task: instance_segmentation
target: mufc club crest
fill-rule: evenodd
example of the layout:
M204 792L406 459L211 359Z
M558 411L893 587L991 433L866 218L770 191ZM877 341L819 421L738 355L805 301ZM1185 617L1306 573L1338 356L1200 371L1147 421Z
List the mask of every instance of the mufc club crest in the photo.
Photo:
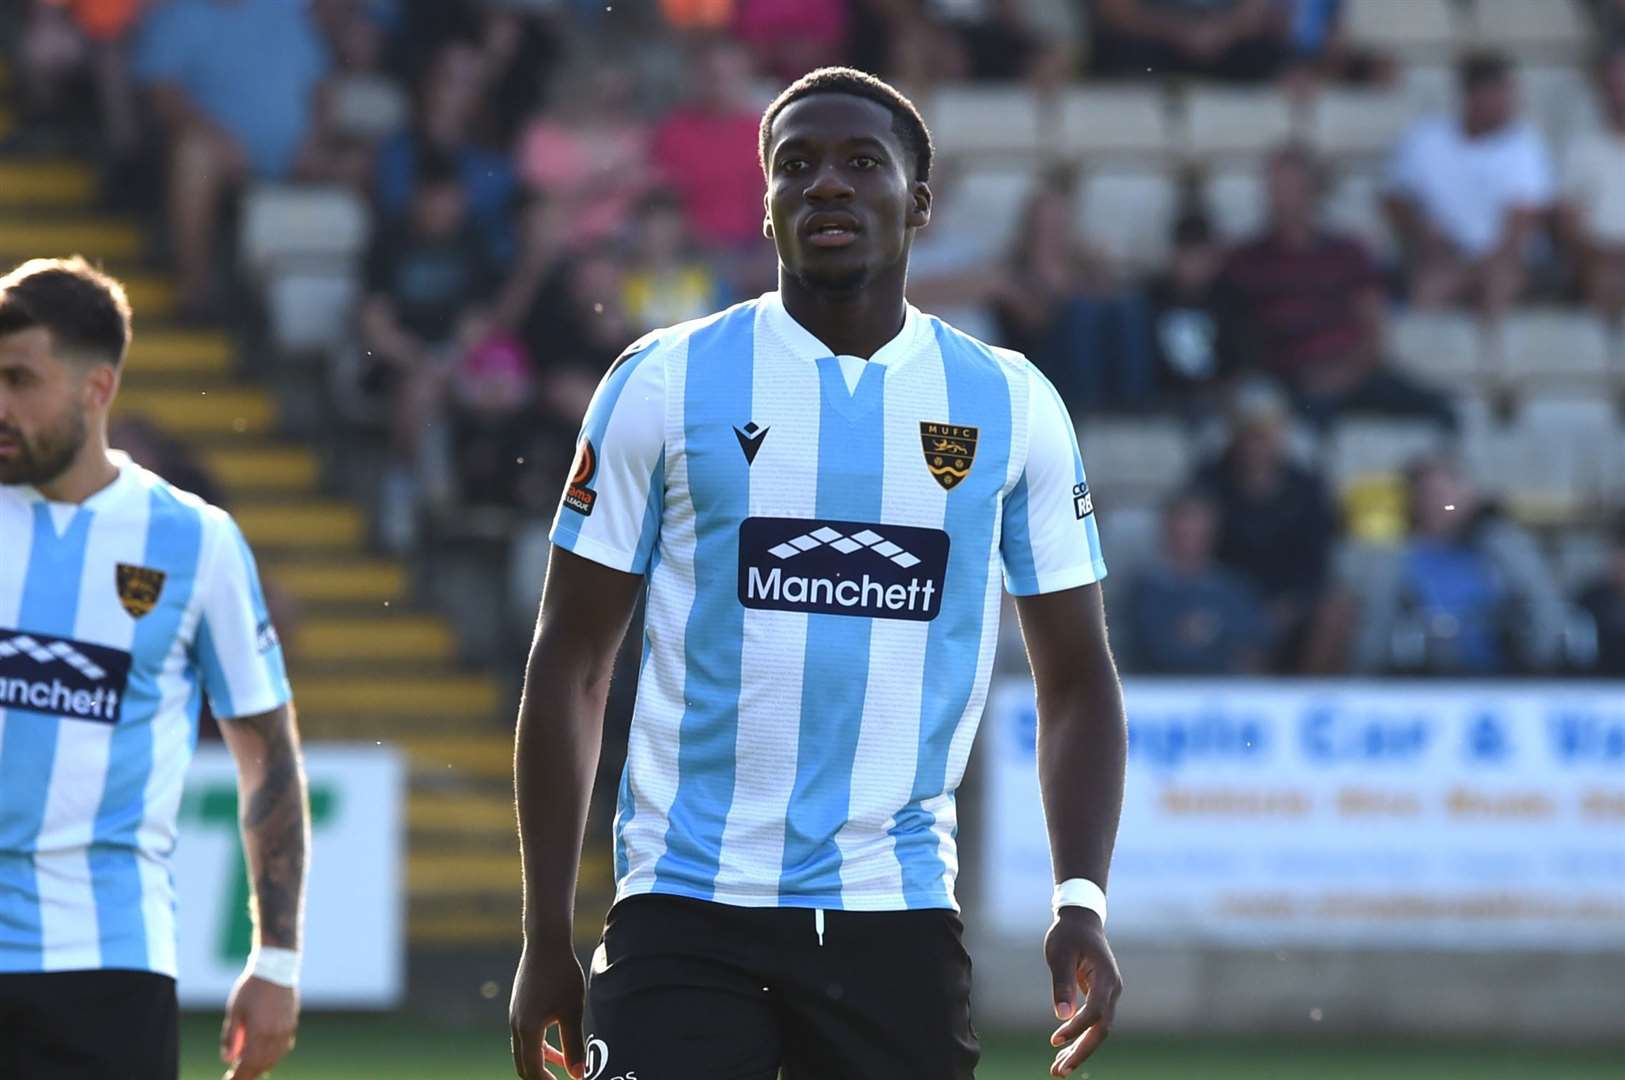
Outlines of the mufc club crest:
M132 618L139 618L151 612L158 603L166 578L164 571L119 562L116 566L116 588L121 605Z
M951 491L966 478L974 460L979 428L969 426L920 422L922 448L926 464L933 478L946 490Z

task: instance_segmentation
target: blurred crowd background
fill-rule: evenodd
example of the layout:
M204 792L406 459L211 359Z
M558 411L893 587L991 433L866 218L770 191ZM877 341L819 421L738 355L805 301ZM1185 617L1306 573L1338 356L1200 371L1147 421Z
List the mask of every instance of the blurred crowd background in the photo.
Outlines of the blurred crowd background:
M759 111L786 82L821 63L850 63L890 79L917 100L937 141L932 224L916 237L908 292L914 304L1038 363L1074 411L1102 535L1113 646L1130 675L1238 675L1221 683L1134 678L1136 747L1156 747L1161 724L1190 721L1190 769L1156 783L1299 784L1345 816L1275 822L1287 846L1372 842L1397 849L1369 885L1408 896L1425 866L1457 867L1478 803L1429 788L1459 782L1443 759L1413 773L1385 759L1392 731L1448 733L1463 702L1519 734L1519 757L1472 774L1565 798L1588 780L1583 807L1525 830L1526 801L1507 806L1494 859L1467 867L1486 889L1609 902L1612 922L1553 922L1563 962L1527 967L1501 948L1500 924L1446 917L1483 955L1433 960L1387 938L1392 969L1268 948L1221 962L1186 948L1134 954L1136 1021L1181 1029L1337 1023L1361 1038L1391 1030L1609 1031L1617 955L1583 951L1617 921L1620 724L1610 686L1576 678L1625 674L1625 0L12 0L0 17L0 257L85 254L128 282L137 316L114 445L235 514L260 560L315 760L335 741L398 754L409 776L399 814L357 814L405 844L401 883L358 881L338 845L311 926L404 914L412 996L438 1018L496 1024L519 941L511 784L513 708L578 422L605 367L641 334L761 293L776 283L755 146ZM1046 860L989 837L1029 836L1030 764L1008 762L1018 795L979 793L978 769L999 769L1020 713L998 694L966 796L968 892L1029 874L1043 909ZM613 887L608 831L637 665L634 633L615 684L581 880L579 945L590 950ZM1303 765L1285 752L1266 777L1245 757L1228 773L1202 755L1255 749L1254 719L1289 714L1300 703L1370 761ZM1441 812L1380 833L1331 790L1346 779L1389 784ZM977 952L984 1007L1032 1021L1014 988L1048 984L997 972L1035 953L1025 931ZM1261 819L1215 815L1191 857L1265 858L1274 842ZM1121 846L1132 858L1183 834L1184 818L1145 796ZM1290 865L1295 897L1347 885L1307 855ZM1438 676L1432 683L1282 682L1279 676ZM1022 681L1017 624L1007 611L1001 681ZM1537 889L1535 848L1569 868ZM1177 898L1219 888L1192 876L1167 887ZM971 894L974 933L1000 911ZM1569 756L1544 772L1543 731ZM1483 687L1485 675L1570 678Z
M772 288L776 263L762 233L756 118L777 87L820 63L851 63L891 79L919 101L940 147L934 222L915 243L910 299L992 342L1025 351L1074 408L1106 546L1114 639L1127 671L1171 673L1625 673L1625 448L1618 405L1625 380L1625 2L1606 0L841 0L30 0L10 35L18 152L90 156L110 205L156 223L152 258L172 273L174 324L231 326L256 343L257 372L303 386L298 409L340 453L373 549L426 565L481 655L507 658L523 644L546 561L545 536L584 407L604 367L636 336Z

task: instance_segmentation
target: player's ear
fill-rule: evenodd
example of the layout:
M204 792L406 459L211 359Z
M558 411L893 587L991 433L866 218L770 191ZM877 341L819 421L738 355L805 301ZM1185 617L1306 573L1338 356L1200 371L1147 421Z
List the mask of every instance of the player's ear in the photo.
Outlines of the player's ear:
M120 380L118 368L109 363L94 363L86 373L82 385L85 407L103 410L109 409L117 392Z
M763 201L764 215L762 227L763 234L766 239L772 240L774 236L772 225L769 199L769 195L764 192Z
M910 193L910 204L907 223L910 227L921 228L929 223L933 198L931 190L925 180L914 181Z

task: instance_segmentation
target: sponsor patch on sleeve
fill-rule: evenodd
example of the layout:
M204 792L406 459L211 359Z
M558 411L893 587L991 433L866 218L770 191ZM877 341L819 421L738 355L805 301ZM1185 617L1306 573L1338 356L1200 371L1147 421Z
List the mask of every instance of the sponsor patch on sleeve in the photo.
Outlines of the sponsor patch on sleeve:
M596 492L588 486L595 476L597 463L596 452L589 438L583 437L580 442L564 498L564 506L584 516L591 515L596 499Z
M1076 518L1081 520L1093 512L1092 496L1086 481L1075 485L1073 489L1074 506Z

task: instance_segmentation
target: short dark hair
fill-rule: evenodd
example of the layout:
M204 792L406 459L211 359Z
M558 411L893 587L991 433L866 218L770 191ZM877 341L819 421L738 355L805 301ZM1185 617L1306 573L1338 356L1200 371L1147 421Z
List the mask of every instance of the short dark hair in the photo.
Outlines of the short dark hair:
M50 332L55 351L83 355L119 366L123 361L131 335L131 309L123 285L79 256L64 258L38 258L24 262L0 279L0 335L9 335L40 326Z
M1458 63L1457 75L1461 89L1470 92L1486 85L1505 80L1512 72L1512 64L1507 56L1494 50L1482 49L1467 52Z
M782 91L767 107L762 116L759 129L759 163L765 176L768 172L768 154L772 126L778 115L792 103L815 94L843 94L860 97L880 104L892 113L893 130L914 160L915 180L928 180L934 152L930 133L918 109L910 99L888 83L868 73L849 67L830 66L817 69L797 79Z

